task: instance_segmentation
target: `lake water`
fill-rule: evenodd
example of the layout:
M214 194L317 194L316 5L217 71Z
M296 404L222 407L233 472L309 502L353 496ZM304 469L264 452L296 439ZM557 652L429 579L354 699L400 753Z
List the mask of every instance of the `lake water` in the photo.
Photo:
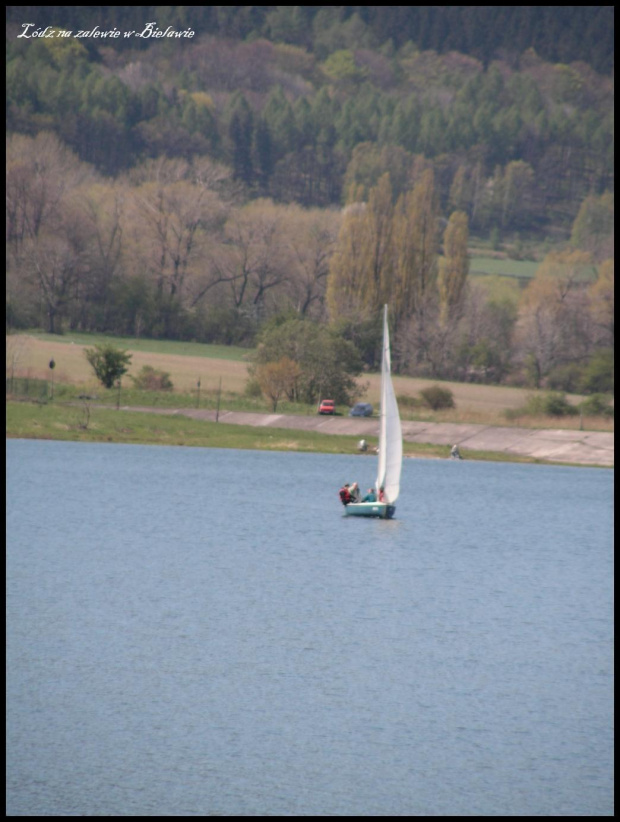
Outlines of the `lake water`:
M7 444L8 815L232 815L591 816L612 814L612 472L599 469L424 460L405 460L402 492L394 521L343 518L337 491L344 481L372 484L376 461L368 457L10 440Z

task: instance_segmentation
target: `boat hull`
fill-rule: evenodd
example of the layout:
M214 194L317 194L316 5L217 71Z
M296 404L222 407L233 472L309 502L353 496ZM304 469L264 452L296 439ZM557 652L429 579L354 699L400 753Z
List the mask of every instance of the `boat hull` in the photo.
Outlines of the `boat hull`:
M387 503L373 502L362 502L358 503L351 503L345 506L345 516L350 516L382 518L388 519L393 517L395 510L395 506Z

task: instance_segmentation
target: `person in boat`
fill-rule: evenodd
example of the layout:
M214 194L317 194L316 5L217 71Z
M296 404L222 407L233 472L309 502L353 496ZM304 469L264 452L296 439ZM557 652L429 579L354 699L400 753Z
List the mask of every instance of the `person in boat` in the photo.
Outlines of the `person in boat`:
M376 502L377 497L373 488L369 488L368 491L361 501L364 502Z
M344 506L348 505L351 501L350 487L348 483L344 483L346 484L340 489L339 493L341 501Z
M385 497L384 488L382 485L379 489L378 497L378 501L381 502L385 502Z
M462 459L462 457L460 453L457 445L456 444L452 446L452 447L450 455L452 459Z
M360 502L361 495L360 492L359 487L357 482L354 482L350 487L351 502L354 503Z

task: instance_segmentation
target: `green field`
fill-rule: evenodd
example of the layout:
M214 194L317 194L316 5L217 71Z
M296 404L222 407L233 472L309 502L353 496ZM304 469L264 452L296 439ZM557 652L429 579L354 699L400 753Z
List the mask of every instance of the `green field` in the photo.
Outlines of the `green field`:
M531 260L518 260L507 258L471 256L469 273L474 276L493 275L514 278L524 282L532 279L541 265L541 261ZM592 265L580 275L585 281L594 280L596 276L596 267Z
M509 259L500 259L488 257L472 257L470 260L470 267L469 271L471 275L497 275L521 279L528 280L534 277L541 262L533 261L525 261Z
M29 330L22 333L43 342L72 344L90 347L98 345L110 344L116 347L139 352L148 352L167 355L201 357L212 359L219 359L243 362L251 350L233 346L204 344L204 343L146 339L131 337L120 337L108 335L73 332L68 332L60 336L35 330Z

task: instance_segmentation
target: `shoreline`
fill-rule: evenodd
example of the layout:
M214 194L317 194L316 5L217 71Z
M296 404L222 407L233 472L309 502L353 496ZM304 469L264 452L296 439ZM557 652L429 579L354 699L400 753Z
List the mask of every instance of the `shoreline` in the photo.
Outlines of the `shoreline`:
M577 431L568 429L534 429L468 424L402 421L403 441L410 444L445 446L448 450L455 443L461 452L478 452L502 454L506 457L529 458L535 461L603 467L614 467L614 432ZM363 437L376 437L378 433L378 418L357 418L329 416L300 416L281 414L262 414L250 412L222 411L219 415L219 423L318 432L324 434ZM199 420L215 421L217 412L210 410L176 409L168 410L143 408L133 410L148 413L167 413Z
M306 416L244 412L185 409L170 409L121 406L120 410L104 406L94 406L85 419L83 409L76 405L28 405L21 403L7 403L6 438L41 439L236 448L258 450L281 450L330 453L358 453L357 442L361 439L377 440L378 418ZM506 428L474 424L436 423L402 421L404 457L447 459L452 445L456 444L465 459L608 468L614 467L614 433L560 429L538 429Z

